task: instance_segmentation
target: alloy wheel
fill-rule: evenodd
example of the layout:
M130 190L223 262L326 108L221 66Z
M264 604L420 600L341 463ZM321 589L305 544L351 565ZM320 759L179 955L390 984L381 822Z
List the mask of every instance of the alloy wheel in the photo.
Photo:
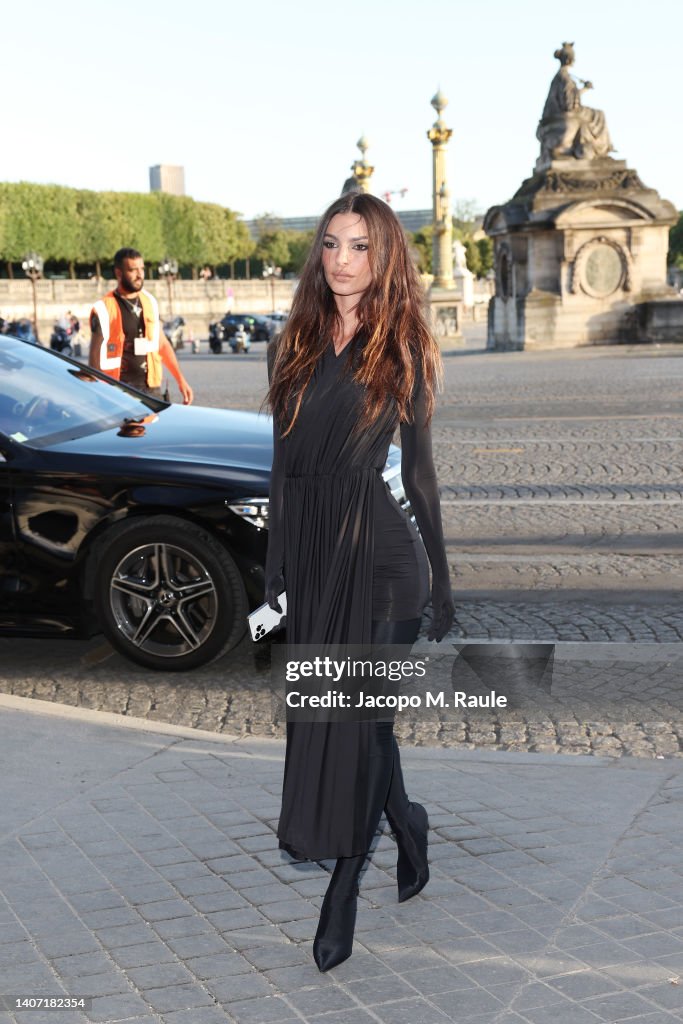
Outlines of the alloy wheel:
M205 643L216 625L218 609L218 594L210 573L197 556L178 546L166 543L148 543L130 550L116 565L110 581L110 606L117 627L127 642L148 654L172 659L196 650Z

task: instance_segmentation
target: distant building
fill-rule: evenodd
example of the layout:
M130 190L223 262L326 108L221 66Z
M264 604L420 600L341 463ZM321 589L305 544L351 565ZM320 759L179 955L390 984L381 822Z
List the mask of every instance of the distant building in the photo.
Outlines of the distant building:
M149 168L150 191L155 192L162 192L180 196L185 195L185 190L184 167L172 165L156 165Z
M395 211L399 220L407 232L414 232L425 226L432 223L432 209L418 210ZM287 218L275 218L278 227L284 230L302 232L315 229L320 218L316 216L303 216ZM252 237L258 237L258 220L246 220L246 225Z
M396 211L396 214L405 231L410 232L415 232L428 225L431 225L433 217L431 208L424 210L416 210Z

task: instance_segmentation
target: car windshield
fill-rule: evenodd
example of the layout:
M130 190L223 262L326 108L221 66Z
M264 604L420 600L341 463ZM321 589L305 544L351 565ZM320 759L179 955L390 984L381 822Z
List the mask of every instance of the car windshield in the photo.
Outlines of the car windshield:
M166 407L164 403L148 396L139 395L109 378L102 378L85 366L59 357L40 347L30 345L6 336L0 336L0 432L18 443L41 447L115 427L130 419L138 420Z

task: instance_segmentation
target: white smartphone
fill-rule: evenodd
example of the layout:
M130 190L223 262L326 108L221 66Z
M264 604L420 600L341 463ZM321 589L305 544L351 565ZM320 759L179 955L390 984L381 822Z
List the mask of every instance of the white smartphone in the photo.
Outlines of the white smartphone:
M278 597L279 604L282 609L282 613L273 610L267 603L262 605L248 615L248 620L251 634L254 641L258 640L277 627L285 616L287 606L286 593L282 592Z

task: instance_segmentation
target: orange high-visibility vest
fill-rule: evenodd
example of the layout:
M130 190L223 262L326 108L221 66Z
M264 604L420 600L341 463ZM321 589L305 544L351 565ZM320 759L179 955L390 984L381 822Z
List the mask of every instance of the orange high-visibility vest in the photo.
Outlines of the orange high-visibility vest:
M121 310L113 290L95 303L92 312L97 315L103 336L100 349L100 369L116 379L120 378L121 361L125 340ZM162 385L162 362L159 350L160 322L157 299L144 289L138 293L141 302L145 332L143 337L134 339L134 354L147 356L147 386L153 389Z

